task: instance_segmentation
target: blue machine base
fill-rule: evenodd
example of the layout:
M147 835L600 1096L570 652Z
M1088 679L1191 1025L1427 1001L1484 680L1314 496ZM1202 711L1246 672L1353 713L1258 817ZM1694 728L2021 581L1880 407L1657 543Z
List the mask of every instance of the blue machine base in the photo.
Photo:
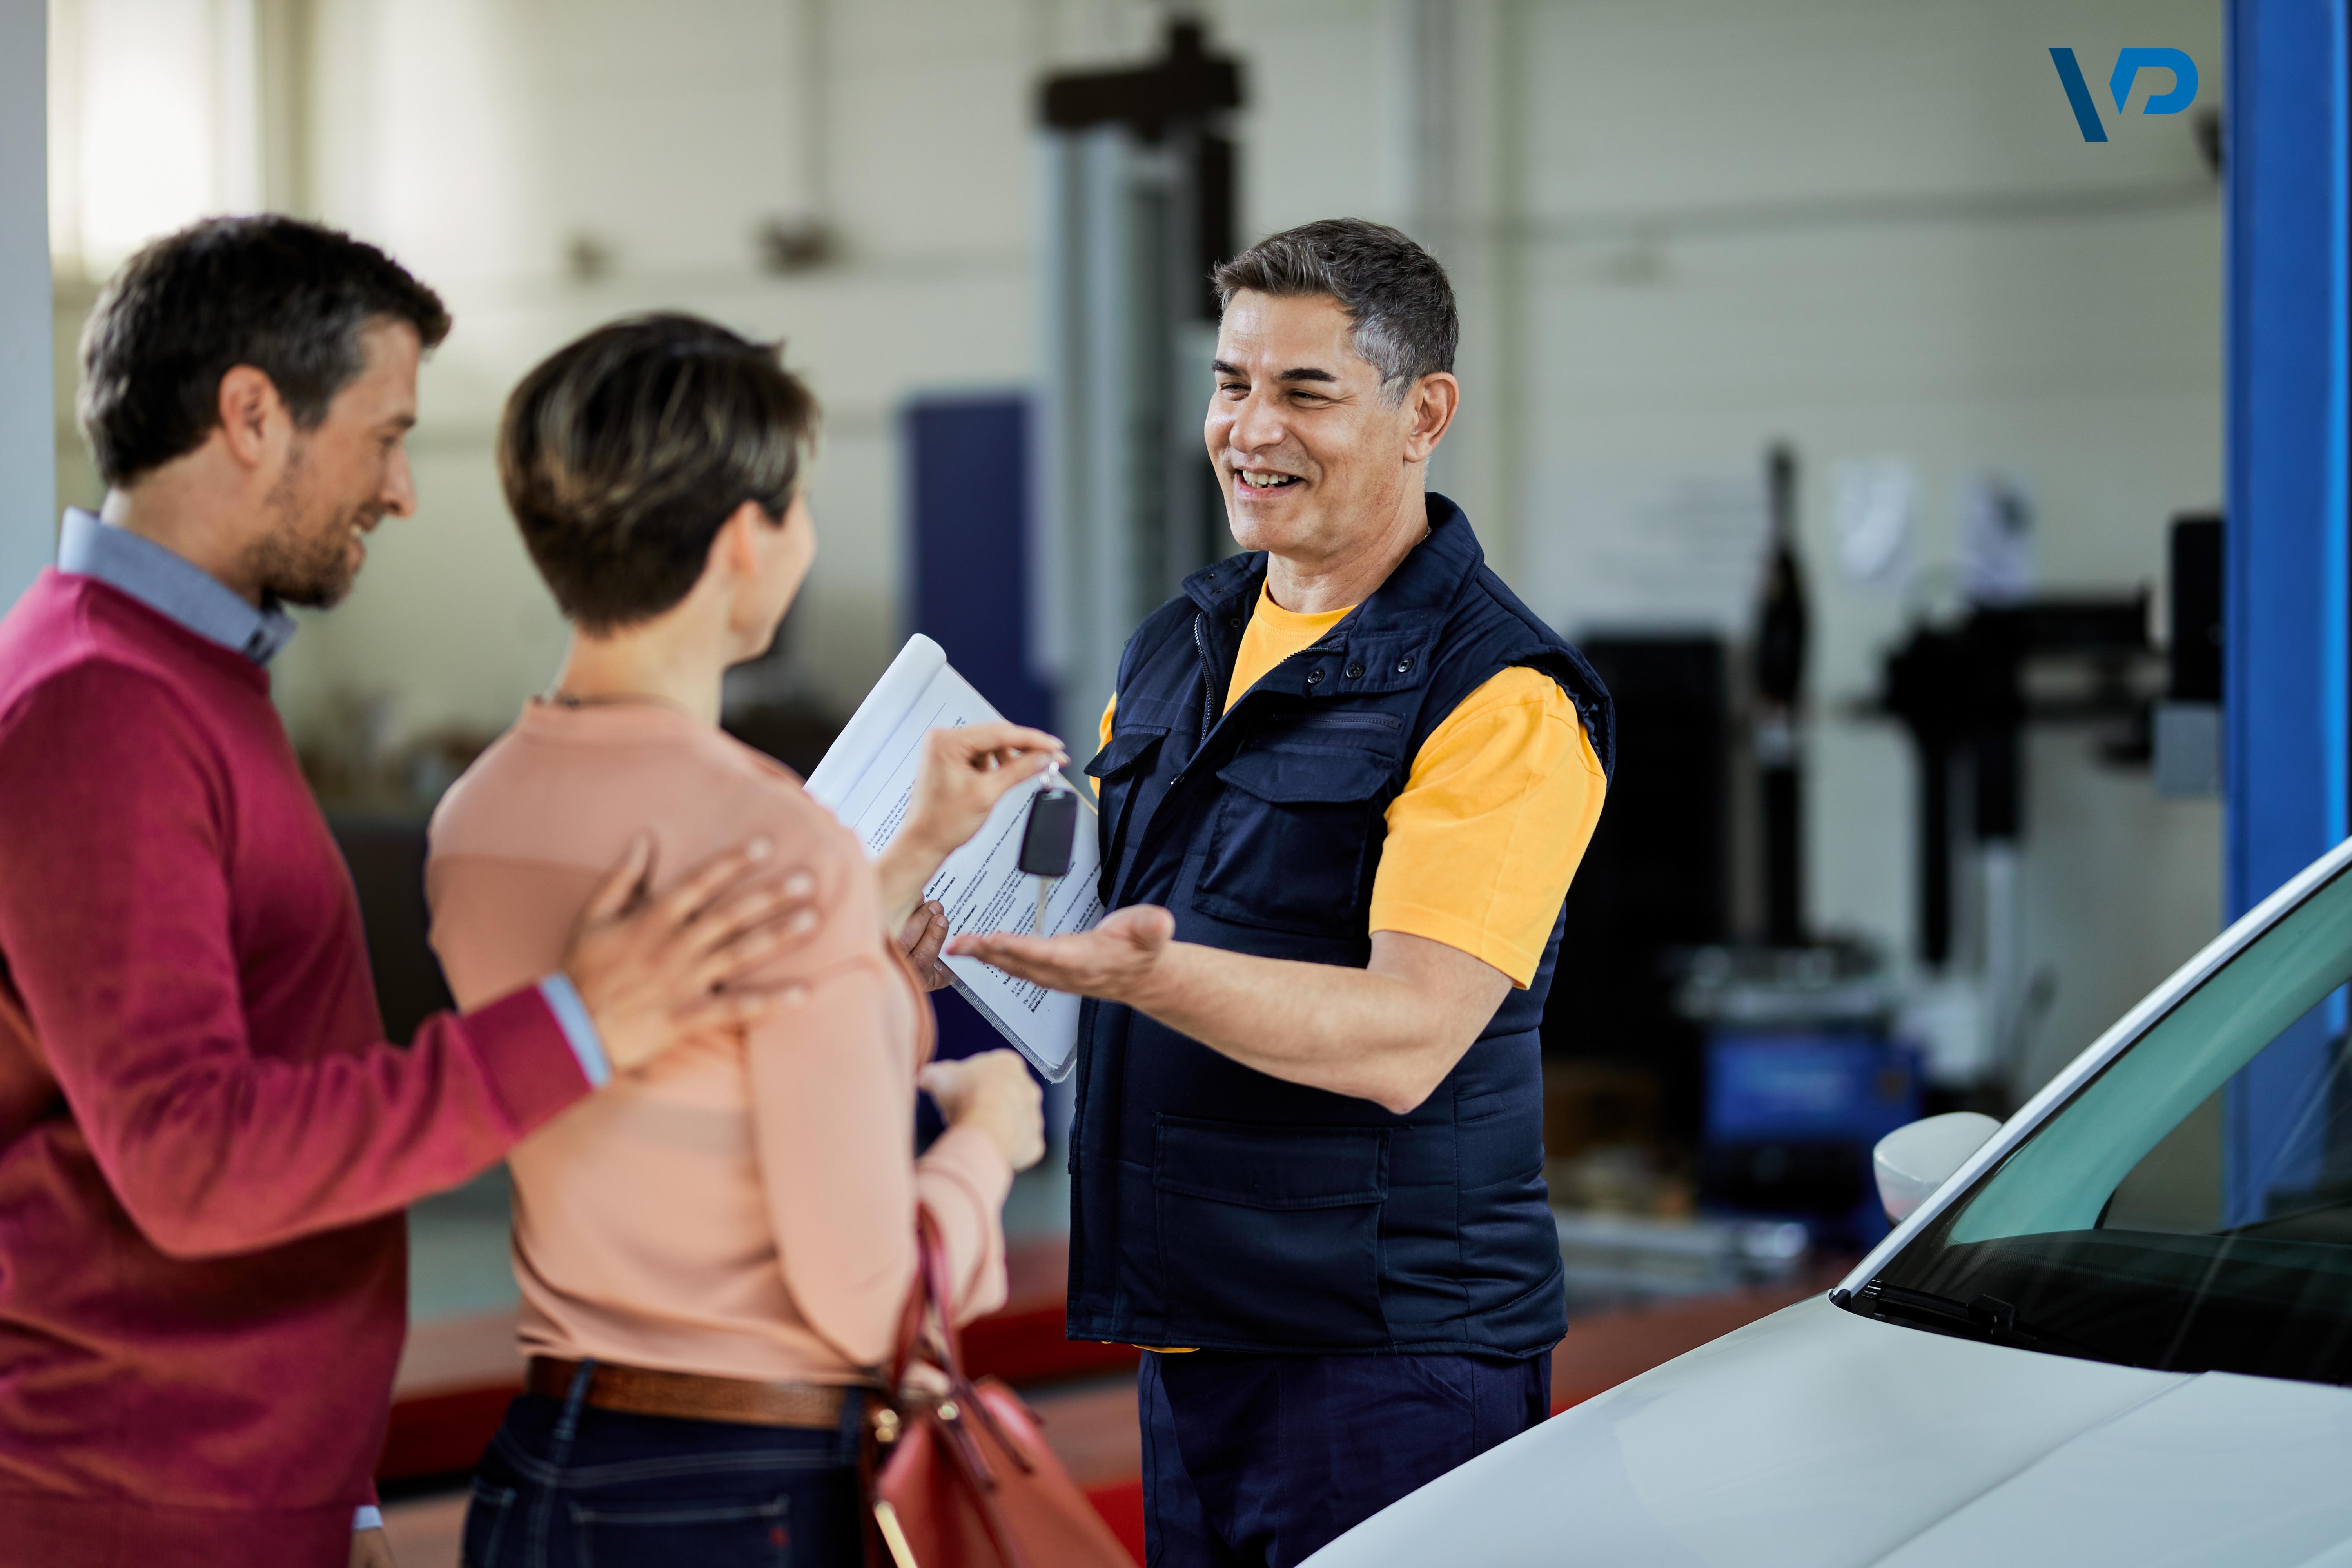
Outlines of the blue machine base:
M1910 1045L1869 1033L1844 1031L1774 1032L1720 1028L1710 1035L1706 1048L1706 1089L1700 1166L1700 1201L1715 1211L1798 1219L1810 1226L1819 1245L1864 1248L1888 1229L1874 1190L1870 1156L1879 1138L1921 1115L1922 1087L1917 1053Z

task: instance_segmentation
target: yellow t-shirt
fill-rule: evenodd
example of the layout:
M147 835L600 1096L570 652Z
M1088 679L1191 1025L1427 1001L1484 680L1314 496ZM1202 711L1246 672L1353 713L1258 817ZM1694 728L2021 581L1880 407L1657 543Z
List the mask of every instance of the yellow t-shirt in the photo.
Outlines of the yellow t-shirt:
M1469 952L1525 987L1532 981L1564 895L1590 842L1602 805L1607 781L1573 705L1553 679L1537 670L1517 667L1499 672L1471 693L1433 731L1414 759L1405 786L1386 809L1387 834L1372 890L1370 930L1404 931ZM1317 641L1348 613L1347 608L1310 616L1285 610L1263 589L1242 639L1226 697L1227 708L1283 660ZM1111 736L1116 694L1101 718L1102 742Z

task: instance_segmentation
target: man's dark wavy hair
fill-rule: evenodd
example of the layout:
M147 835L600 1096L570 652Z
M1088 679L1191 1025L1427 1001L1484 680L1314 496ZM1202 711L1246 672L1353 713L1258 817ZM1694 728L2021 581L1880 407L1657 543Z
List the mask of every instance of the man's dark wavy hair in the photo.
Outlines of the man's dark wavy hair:
M436 347L449 333L451 318L437 295L376 247L320 225L278 216L209 218L151 242L129 259L103 290L80 339L81 384L76 411L101 477L110 487L123 485L200 447L217 423L221 376L237 365L250 365L268 376L299 429L321 424L335 395L364 370L363 330L386 321L414 327L425 349Z
M656 616L679 603L699 580L719 529L749 500L779 524L794 499L816 431L819 406L808 388L781 363L781 345L753 342L716 323L684 313L660 313L614 321L562 348L527 374L507 401L499 443L499 467L506 496L529 551L567 618L590 633L603 633Z

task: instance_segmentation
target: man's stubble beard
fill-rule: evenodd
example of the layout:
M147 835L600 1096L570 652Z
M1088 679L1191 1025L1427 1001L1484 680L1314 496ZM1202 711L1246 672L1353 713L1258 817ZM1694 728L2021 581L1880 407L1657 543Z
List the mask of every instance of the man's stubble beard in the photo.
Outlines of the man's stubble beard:
M257 584L266 600L321 609L332 607L349 594L355 574L348 545L353 528L380 517L380 509L367 503L336 509L331 517L312 521L305 516L322 505L309 495L303 445L296 444L285 471L263 502L273 521L269 532L248 547L246 557L247 577Z

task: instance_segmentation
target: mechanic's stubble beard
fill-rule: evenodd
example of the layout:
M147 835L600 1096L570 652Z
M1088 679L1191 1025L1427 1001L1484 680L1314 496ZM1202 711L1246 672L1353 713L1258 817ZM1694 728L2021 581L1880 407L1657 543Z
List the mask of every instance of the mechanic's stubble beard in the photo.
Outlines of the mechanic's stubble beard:
M303 442L297 440L284 471L263 503L273 522L269 532L248 547L246 558L247 576L258 585L265 600L321 609L331 607L348 595L358 569L350 546L353 530L380 520L383 509L371 501L339 508L310 492Z
M1407 489L1421 479L1426 468L1400 461L1385 471L1382 463L1395 442L1384 429L1381 442L1362 441L1342 451L1318 453L1312 458L1287 445L1251 453L1245 461L1229 450L1217 465L1229 530L1244 550L1266 550L1305 565L1345 556L1368 538L1382 535L1404 507ZM1233 468L1251 467L1254 460L1283 471L1313 475L1314 494L1301 499L1310 503L1287 515L1281 510L1263 511L1242 505L1234 495Z

